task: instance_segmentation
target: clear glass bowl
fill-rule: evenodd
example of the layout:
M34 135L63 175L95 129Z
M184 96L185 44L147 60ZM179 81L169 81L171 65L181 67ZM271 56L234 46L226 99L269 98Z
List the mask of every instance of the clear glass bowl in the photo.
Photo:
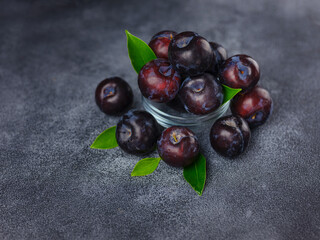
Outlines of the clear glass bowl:
M177 107L178 103L175 104L174 102L169 104L160 103L156 103L149 100L143 97L142 98L142 103L145 110L154 116L160 125L166 128L172 126L183 126L192 128L196 128L200 126L210 122L212 124L219 118L225 114L229 107L230 101L226 102L215 111L206 115L197 115L186 112L182 107Z

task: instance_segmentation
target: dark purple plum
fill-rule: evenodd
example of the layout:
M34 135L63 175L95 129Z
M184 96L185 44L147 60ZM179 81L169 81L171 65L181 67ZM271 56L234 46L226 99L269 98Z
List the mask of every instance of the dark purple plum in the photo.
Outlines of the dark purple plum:
M251 132L249 127L247 123L244 119L239 116L227 116L219 119L214 123L211 129L210 134L210 141L212 146L215 151L224 156L229 157L234 157L239 155L244 152L247 146L251 136Z
M132 154L142 154L150 152L154 149L158 138L160 134L160 129L158 124L154 117L149 113L145 111L137 110L131 110L123 115L117 124L116 131L116 137L119 147L125 151Z
M272 112L273 106L272 98L267 90L259 86L255 86L252 90L243 94L238 94L231 102L231 109L232 113L240 116L244 118L248 123L251 129L252 128L259 126L266 122Z
M162 132L161 136L157 143L158 152L161 158L168 164L175 167L184 167L189 165L195 161L200 151L200 146L197 138L192 131L185 127L174 126L169 128L168 128Z
M112 77L104 80L99 83L96 89L95 94L95 99L96 103L102 112L112 115L113 114L118 114L122 112L130 106L133 100L133 96L132 89L126 81L119 77Z
M224 95L223 94L223 90L220 84L218 83L213 75L209 73L204 73L203 75L199 75L194 77L189 77L185 79L183 83L179 92L179 96L181 100L184 104L186 111L199 115L203 115L212 112L218 108L222 104Z
M166 106L167 106L172 109L180 113L186 113L186 109L185 109L184 105L178 96L176 97L171 101L167 103L166 102Z
M165 31L158 32L158 33L154 35L149 43L150 48L154 51L155 55L159 58L163 58L168 59L168 51L169 45L174 36L178 33L169 30L165 30Z
M174 99L178 92L181 82L181 78L178 72L175 71L167 60L159 58L151 61L144 65L140 71L138 77L138 84L141 92L144 97L150 100L161 103L168 102Z
M253 59L249 56L245 55L236 55L227 59L221 66L219 72L219 78L221 83L228 86L232 88L242 88L243 92L248 91L256 85L259 80L260 76L260 72L258 63Z
M173 67L177 71L184 76L193 76L201 74L205 72L209 67L212 61L213 57L213 52L211 47L208 41L204 38L193 32L183 32L174 36L170 43L169 48L169 60Z
M219 68L223 62L227 59L227 52L225 48L221 45L217 43L213 42L209 42L211 47L213 51L213 59L211 64L207 71L215 75L216 77L218 74Z

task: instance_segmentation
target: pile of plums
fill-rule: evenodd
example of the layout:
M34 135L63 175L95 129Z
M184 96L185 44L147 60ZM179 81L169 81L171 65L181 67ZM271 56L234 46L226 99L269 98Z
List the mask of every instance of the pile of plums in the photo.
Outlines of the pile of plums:
M187 111L194 114L201 115L207 114L214 111L219 108L223 101L223 89L217 79L218 67L227 57L226 50L220 45L212 42L210 43L204 38L193 32L183 32L179 34L172 31L162 31L153 36L149 45L158 58L147 63L141 70L138 77L138 84L142 94L147 99L160 103L166 103L171 101L177 97Z
M271 114L273 105L269 92L263 88L256 85L260 77L259 64L249 56L241 54L227 58L227 52L220 44L208 41L196 33L188 31L177 34L173 31L163 31L154 35L148 44L158 58L145 64L140 71L138 77L138 83L140 91L145 98L160 103L167 103L177 98L183 105L186 110L192 114L203 115L215 111L222 103L224 95L221 84L234 88L242 88L241 92L236 95L231 102L231 111L233 115L220 118L213 125L210 132L210 141L213 149L223 156L232 157L239 155L246 149L251 135L251 129L264 123ZM153 151L156 145L160 156L168 164L178 167L184 167L194 162L198 155L200 147L196 135L189 129L185 127L175 126L166 129L161 133L159 125L153 116L149 112L138 110L130 110L121 117L116 129L116 138L119 145L124 151L134 154L143 154ZM131 105L133 98L132 90L126 81L118 77L104 79L97 87L95 95L96 102L100 109L107 114L120 114Z

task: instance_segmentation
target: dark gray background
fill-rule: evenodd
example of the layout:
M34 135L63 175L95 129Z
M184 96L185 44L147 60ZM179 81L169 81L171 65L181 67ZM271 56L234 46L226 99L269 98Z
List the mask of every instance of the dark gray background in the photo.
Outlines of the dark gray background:
M320 158L319 104L320 98L320 2L316 0L310 1L275 0L271 1L209 1L176 0L172 1L54 1L0 1L0 239L247 239L320 239ZM147 41L157 32L166 28L178 31L193 30L209 39L223 44L231 54L244 53L251 55L259 62L262 73L261 84L271 92L274 102L274 114L267 123L253 132L251 142L245 154L232 161L217 155L209 145L207 129L202 129L199 134L203 152L208 161L207 181L203 196L199 197L184 180L180 169L174 169L161 162L156 172L147 177L131 178L130 173L139 157L126 154L119 149L105 151L93 150L89 147L97 135L106 128L116 124L118 117L107 116L98 110L94 101L94 91L97 84L106 77L117 75L127 80L135 91L135 107L141 108L135 73L127 56L125 29Z

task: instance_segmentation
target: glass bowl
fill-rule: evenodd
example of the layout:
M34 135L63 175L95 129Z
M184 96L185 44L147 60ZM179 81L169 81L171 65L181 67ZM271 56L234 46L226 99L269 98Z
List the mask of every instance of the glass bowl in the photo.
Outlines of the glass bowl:
M173 126L183 126L193 128L197 128L205 124L210 122L212 124L219 118L225 114L229 107L230 101L226 102L215 111L210 113L206 115L197 115L190 113L186 112L180 104L179 102L175 101L171 102L167 104L163 103L159 103L153 102L143 97L142 98L142 103L145 110L154 116L160 125L166 128Z

